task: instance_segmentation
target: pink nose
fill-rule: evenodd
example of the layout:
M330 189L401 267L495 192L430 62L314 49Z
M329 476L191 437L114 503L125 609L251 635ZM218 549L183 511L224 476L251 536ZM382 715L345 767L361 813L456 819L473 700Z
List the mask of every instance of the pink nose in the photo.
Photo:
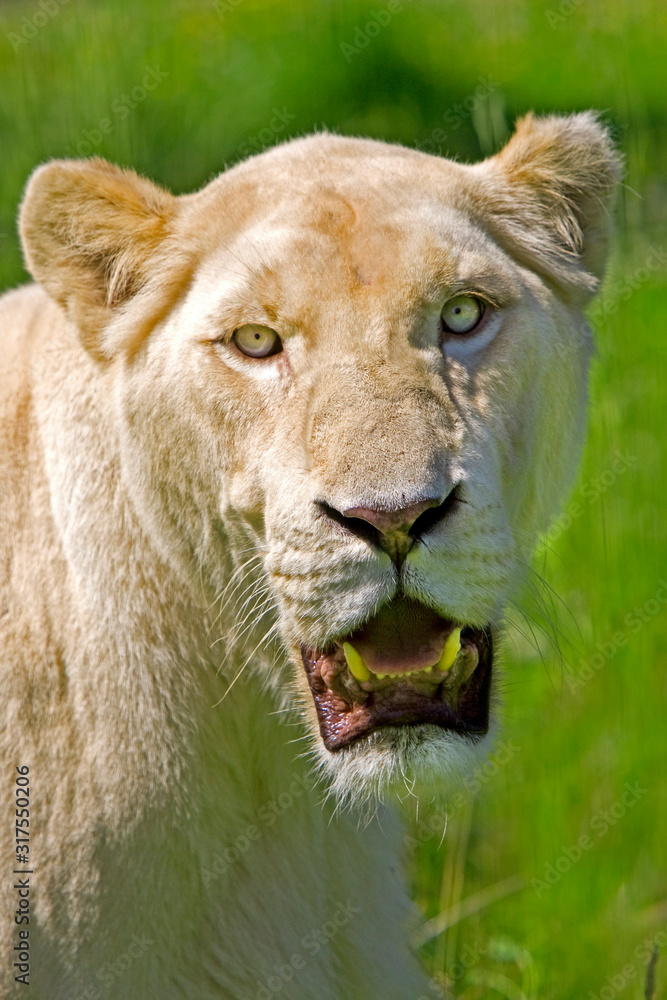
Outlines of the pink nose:
M427 509L438 506L440 502L440 498L430 498L394 511L390 511L361 506L349 508L342 511L343 515L348 518L358 518L371 524L382 534L387 534L393 532L407 533L420 515Z

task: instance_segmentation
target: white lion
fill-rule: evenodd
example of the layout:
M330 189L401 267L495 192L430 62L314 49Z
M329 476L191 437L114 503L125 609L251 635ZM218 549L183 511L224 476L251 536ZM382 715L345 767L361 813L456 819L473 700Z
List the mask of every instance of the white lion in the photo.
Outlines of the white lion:
M2 857L15 858L13 887L4 875L1 979L5 996L28 981L39 1000L257 1000L278 994L293 1000L416 1000L427 984L406 943L410 907L397 861L401 828L385 806L366 827L335 801L362 801L399 781L421 779L440 787L486 752L496 673L494 654L503 607L521 575L520 553L545 529L573 475L582 435L589 338L581 311L602 277L618 162L606 132L592 114L524 119L501 154L470 167L400 147L325 134L287 143L236 166L194 195L178 197L100 160L48 163L31 177L21 212L21 236L35 284L6 294L0 302L4 360L1 381L0 695L4 790Z

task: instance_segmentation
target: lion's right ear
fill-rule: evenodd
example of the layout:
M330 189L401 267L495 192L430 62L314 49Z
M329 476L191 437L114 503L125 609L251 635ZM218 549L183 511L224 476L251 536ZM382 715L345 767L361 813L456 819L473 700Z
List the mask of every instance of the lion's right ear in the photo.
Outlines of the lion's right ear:
M595 291L604 271L611 231L611 208L621 173L621 159L614 147L608 130L591 111L565 116L551 115L540 117L529 114L518 122L513 136L497 155L471 168L478 177L487 180L479 187L480 196L485 199L486 217L510 242L517 255L527 254L529 265L537 265L564 287L579 289L585 298Z
M140 289L159 260L161 250L170 233L178 199L133 172L118 168L100 159L86 161L53 161L37 169L29 180L20 213L20 232L27 267L32 275L58 303L64 307L78 328L84 346L99 359L106 356L101 345L101 334L113 310L124 303Z

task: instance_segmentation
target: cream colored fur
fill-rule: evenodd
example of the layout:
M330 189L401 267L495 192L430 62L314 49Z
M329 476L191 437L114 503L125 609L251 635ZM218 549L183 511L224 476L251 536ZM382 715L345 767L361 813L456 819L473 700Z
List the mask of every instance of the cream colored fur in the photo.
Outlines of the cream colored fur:
M410 909L399 867L400 830L391 809L382 806L368 825L335 805L417 777L442 786L486 749L432 727L388 729L333 755L323 749L299 653L300 642L321 645L352 630L396 590L389 558L317 517L317 499L341 509L382 500L399 504L427 489L443 492L460 480L466 502L409 554L404 572L406 592L451 618L479 626L497 622L523 568L520 556L548 523L575 471L584 420L588 344L580 316L605 267L609 203L619 170L607 134L591 114L523 120L505 151L479 165L465 166L387 144L323 134L285 144L235 167L194 195L178 198L101 161L53 162L35 171L21 210L21 235L35 284L6 294L0 303L3 366L0 405L0 681L3 861L0 981L4 992L45 1000L255 1000L296 954L303 962L278 995L294 1000L417 1000L427 983L407 947ZM10 888L15 766L28 764L31 784L31 992L13 982L16 891ZM489 342L438 345L438 311L454 291L474 289L490 295L500 316ZM249 321L279 330L287 350L274 359L256 363L215 342ZM327 945L305 944L326 924Z

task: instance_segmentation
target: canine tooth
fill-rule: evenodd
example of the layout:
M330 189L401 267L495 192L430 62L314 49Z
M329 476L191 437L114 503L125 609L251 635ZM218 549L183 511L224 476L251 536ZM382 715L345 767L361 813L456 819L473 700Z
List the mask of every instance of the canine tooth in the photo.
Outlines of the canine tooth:
M343 645L343 650L348 667L353 676L360 682L364 682L371 679L371 674L364 662L362 657L350 643L346 642Z
M461 648L461 643L460 639L461 633L461 628L455 628L447 639L442 653L436 668L444 672L452 666Z

